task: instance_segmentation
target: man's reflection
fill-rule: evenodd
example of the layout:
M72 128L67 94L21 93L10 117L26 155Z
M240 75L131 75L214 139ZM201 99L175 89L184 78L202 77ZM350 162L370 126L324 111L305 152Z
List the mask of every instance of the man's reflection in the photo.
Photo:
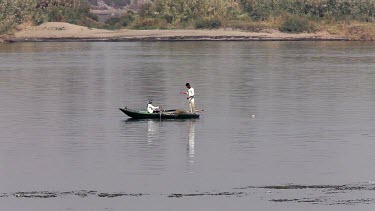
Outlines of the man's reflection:
M187 149L188 155L188 161L190 165L194 164L195 148L195 121L189 121L188 124L189 131L188 136L188 145Z

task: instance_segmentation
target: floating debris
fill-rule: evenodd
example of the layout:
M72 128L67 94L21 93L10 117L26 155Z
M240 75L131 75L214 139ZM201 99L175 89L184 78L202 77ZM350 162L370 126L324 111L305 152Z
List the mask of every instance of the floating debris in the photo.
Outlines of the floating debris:
M0 196L0 198L4 197L8 197L8 194L4 193L1 193Z
M91 191L83 190L79 190L81 191L72 192L71 196L72 195L75 195L83 198L86 197L94 195L98 194L97 193L97 191Z
M272 199L269 201L276 202L288 202L307 203L319 204L323 202L325 202L327 201L323 198L319 198L320 197L316 198L305 198L289 199Z
M301 185L291 184L283 185L263 186L249 186L241 188L236 188L239 189L268 189L285 190L289 190L308 189L317 189L336 190L375 190L375 185L366 183L367 184L356 184L350 185L352 184L340 185Z
M99 192L98 197L105 197L110 198L117 197L126 196L139 197L144 195L148 195L149 194L135 193L100 193Z
M95 197L105 197L110 198L114 197L127 196L140 196L147 195L149 194L137 193L99 193L96 191L80 190L78 191L60 192L40 191L22 192L18 192L11 194L10 195L19 198L51 198L60 197L73 196L77 196L83 198L91 196ZM10 196L5 193L0 195L0 197L6 197Z
M222 192L216 193L207 192L203 193L195 193L185 194L175 193L168 195L168 197L173 198L189 197L206 196L244 196L245 194L245 192Z
M162 193L155 195L171 198L194 197L243 197L251 195L254 196L260 195L261 199L277 203L305 203L325 205L345 205L368 204L375 204L375 198L372 197L375 190L375 184L368 182L364 183L339 185L304 185L294 184L278 185L256 186L248 186L232 189L241 191L228 191L216 192L216 191L188 193L172 193L168 194ZM113 198L118 197L138 197L149 196L149 193L108 192L101 192L90 190L81 190L77 191L67 191L63 192L43 191L18 192L12 193L1 193L0 198L10 197L23 198L44 198L44 199L60 197L60 198L71 197L79 197L83 198L88 197ZM361 198L358 198L358 191L361 191ZM291 197L283 198L279 196L289 196ZM264 197L266 193L268 196Z
M58 196L58 194L53 192L43 191L40 192L34 191L30 192L19 192L12 194L16 197L31 198L54 198Z

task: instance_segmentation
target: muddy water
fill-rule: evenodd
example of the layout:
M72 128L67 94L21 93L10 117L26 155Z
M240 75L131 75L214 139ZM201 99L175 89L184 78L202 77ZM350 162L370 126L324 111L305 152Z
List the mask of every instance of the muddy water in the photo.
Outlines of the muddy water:
M374 174L375 148L375 44L366 42L134 42L130 43L24 43L0 45L0 203L3 210L242 210L251 208L258 210L373 210L375 206ZM197 108L205 110L199 120L175 121L145 120L131 121L117 107L145 108L147 98L152 98L155 104L167 109L188 107L185 96L179 95L187 81L195 88Z

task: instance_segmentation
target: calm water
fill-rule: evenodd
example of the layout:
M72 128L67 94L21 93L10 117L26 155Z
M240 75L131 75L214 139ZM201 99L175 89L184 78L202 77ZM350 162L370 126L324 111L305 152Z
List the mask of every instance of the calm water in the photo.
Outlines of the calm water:
M369 42L131 42L127 43L24 43L0 45L0 210L21 210L265 210L375 210L375 43ZM199 120L173 121L144 120L132 121L119 111L118 107L144 108L148 97L164 108L189 108L185 96L179 94L187 81L195 88L197 108L205 110Z

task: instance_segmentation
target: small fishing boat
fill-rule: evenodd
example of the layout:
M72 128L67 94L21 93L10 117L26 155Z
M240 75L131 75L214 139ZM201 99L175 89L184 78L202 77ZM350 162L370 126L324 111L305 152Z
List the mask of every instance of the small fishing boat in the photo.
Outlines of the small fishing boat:
M169 119L188 119L199 118L200 115L196 113L189 113L183 110L178 109L168 110L163 110L157 113L150 113L147 111L139 111L131 109L130 109L126 107L124 108L119 108L122 112L131 117L135 119L146 119L150 118Z

